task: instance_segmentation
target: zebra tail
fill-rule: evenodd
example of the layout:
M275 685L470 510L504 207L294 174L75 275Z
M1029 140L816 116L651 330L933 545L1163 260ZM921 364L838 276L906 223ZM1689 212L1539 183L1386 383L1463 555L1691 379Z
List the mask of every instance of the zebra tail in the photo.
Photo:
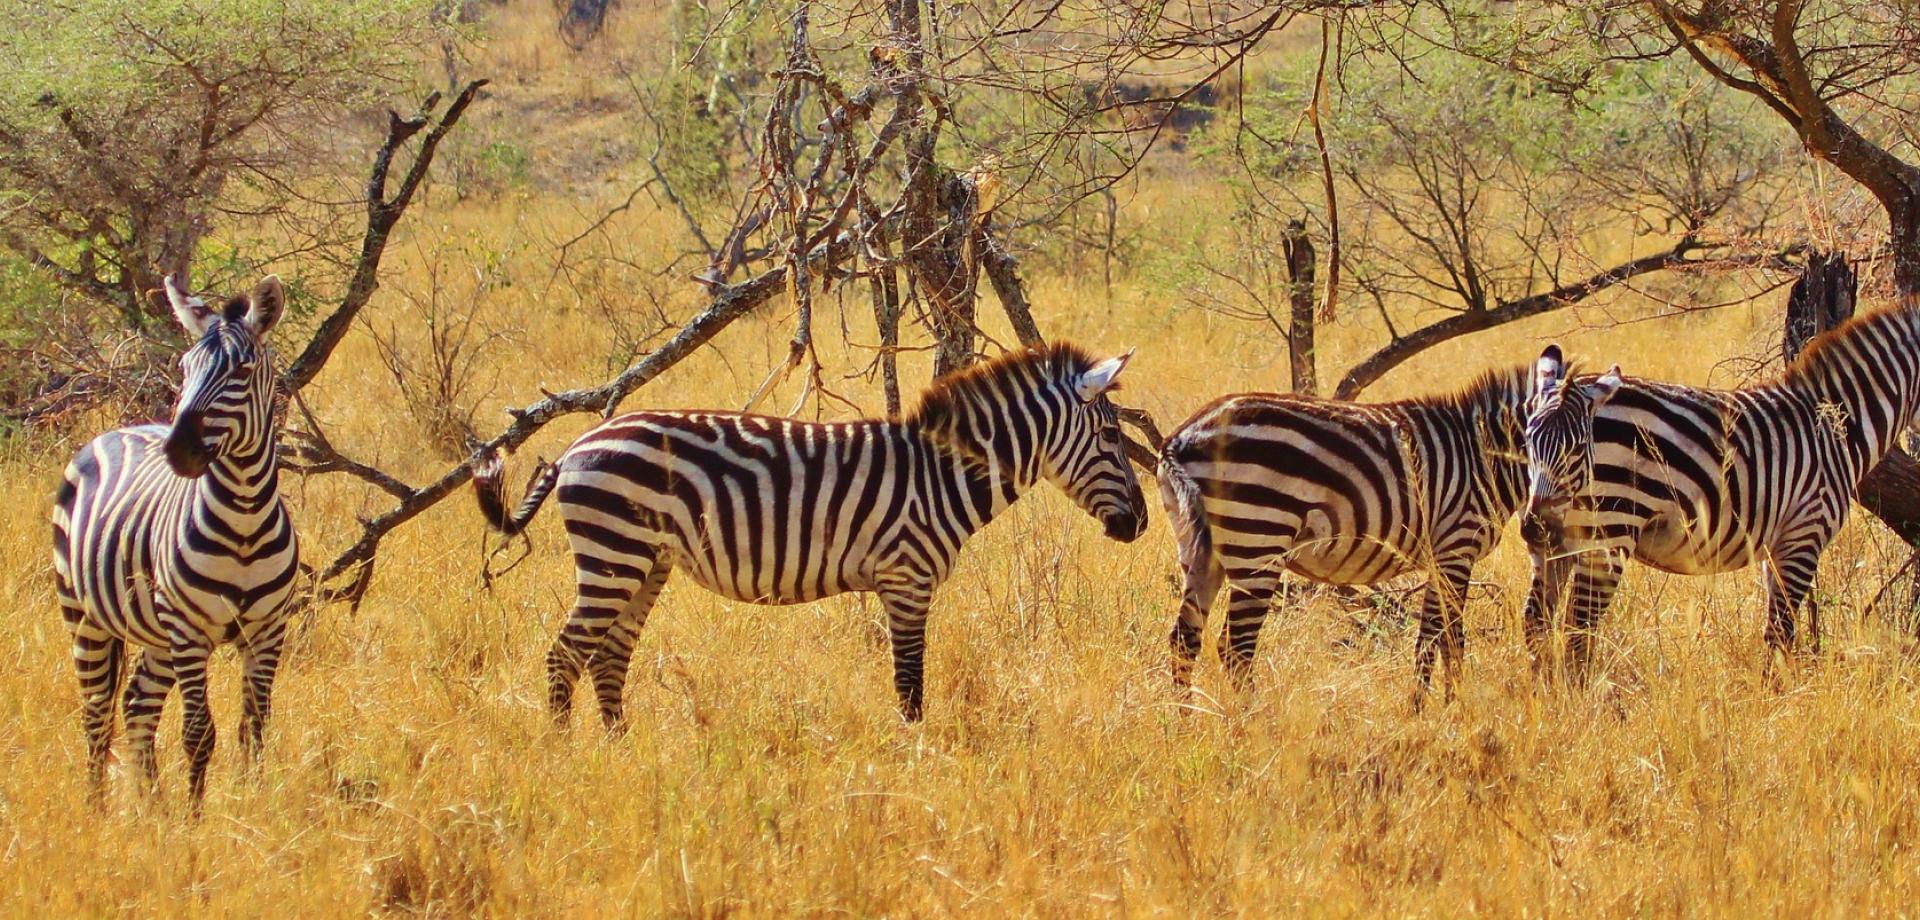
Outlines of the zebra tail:
M1206 519L1199 485L1168 452L1163 451L1156 474L1163 504L1176 535L1178 559L1186 577L1187 591L1203 605L1217 594L1223 574L1214 557L1214 546L1210 526Z
M518 509L509 515L506 505L504 478L504 466L498 454L490 451L473 464L473 479L476 498L483 516L492 528L508 536L521 534L555 487L560 470L559 465L541 462Z

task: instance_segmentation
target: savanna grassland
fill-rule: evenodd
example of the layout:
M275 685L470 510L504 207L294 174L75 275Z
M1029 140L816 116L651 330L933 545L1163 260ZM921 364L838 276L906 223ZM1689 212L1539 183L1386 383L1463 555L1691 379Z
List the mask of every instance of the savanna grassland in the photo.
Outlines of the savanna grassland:
M530 560L482 587L483 525L464 494L390 536L365 605L304 614L279 679L265 769L250 778L237 768L238 668L223 652L211 679L221 737L204 819L186 824L177 701L162 728L163 795L145 799L119 767L104 811L88 807L75 679L53 598L46 511L65 457L104 417L66 439L16 438L0 454L0 910L46 916L127 914L854 915L1530 914L1897 914L1920 902L1920 667L1909 638L1862 611L1906 552L1882 526L1857 516L1826 557L1819 583L1825 651L1770 678L1761 670L1762 595L1752 573L1688 579L1631 567L1607 625L1599 677L1587 691L1544 690L1531 679L1517 628L1527 563L1511 528L1468 608L1469 664L1455 703L1412 710L1412 628L1400 614L1353 610L1324 595L1268 619L1252 697L1234 699L1209 651L1192 707L1176 702L1164 667L1178 584L1164 514L1136 544L1115 544L1059 494L1041 488L968 545L932 616L925 724L898 722L878 605L856 597L776 609L737 604L673 580L641 637L627 693L631 731L611 741L584 718L572 734L555 733L544 710L544 654L569 600L572 572L555 516L537 518ZM416 483L445 468L385 367L370 330L412 329L415 293L436 283L490 332L472 394L483 432L548 388L595 384L620 364L604 312L553 281L551 246L627 195L629 175L569 178L632 155L625 90L594 78L604 58L568 52L530 3L474 53L473 70L497 81L462 131L523 139L528 176L463 201L440 185L405 223L383 294L307 397L336 442ZM1269 329L1192 308L1162 271L1185 251L1216 245L1227 192L1192 161L1161 157L1120 198L1120 217L1141 246L1106 287L1098 267L1037 259L1027 277L1041 327L1104 352L1139 346L1122 394L1168 428L1222 391L1286 388L1286 350ZM1369 391L1377 399L1447 389L1481 368L1524 362L1556 339L1586 361L1693 383L1727 383L1722 360L1769 349L1784 294L1677 319L1612 326L1595 313L1555 313L1434 348ZM626 407L739 407L785 353L790 308L778 301L629 399ZM333 479L285 480L310 560L330 557L383 502ZM677 216L642 197L614 223L635 264L664 264L679 248ZM882 404L864 352L836 333L819 339L835 388L872 413ZM1323 329L1323 380L1378 346L1381 331L1361 317ZM854 344L874 341L863 297L818 308ZM555 422L512 465L516 485L533 455L555 456L590 421ZM668 314L690 316L699 295L677 275L660 282ZM469 263L481 251L501 282L477 287ZM923 383L929 358L906 354L902 377ZM784 411L800 394L790 381L769 402Z

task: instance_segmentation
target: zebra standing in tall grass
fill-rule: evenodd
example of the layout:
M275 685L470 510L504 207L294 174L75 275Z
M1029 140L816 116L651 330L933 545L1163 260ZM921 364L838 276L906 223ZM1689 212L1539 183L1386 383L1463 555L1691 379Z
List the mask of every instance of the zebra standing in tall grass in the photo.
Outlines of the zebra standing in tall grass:
M1526 429L1532 480L1523 535L1539 552L1525 620L1537 656L1572 572L1567 659L1577 679L1590 661L1591 631L1610 603L1627 556L1664 571L1689 575L1730 572L1760 561L1769 597L1765 640L1779 653L1792 651L1796 612L1811 588L1822 552L1840 529L1861 478L1886 454L1920 408L1920 306L1911 304L1849 321L1814 340L1776 383L1736 390L1712 390L1636 380L1578 380L1542 361L1542 393Z
M249 296L231 298L219 311L183 290L170 275L164 285L177 319L196 342L182 358L183 380L170 424L117 429L93 440L68 465L52 514L57 597L69 631L83 695L90 779L96 796L102 792L128 645L142 650L124 693L127 734L136 761L150 785L158 780L153 739L167 695L177 684L183 703L183 735L190 762L190 799L198 809L216 736L206 697L206 667L215 646L232 641L240 648L245 668L241 744L248 763L258 758L288 617L297 560L296 532L277 492L275 374L263 338L283 312L285 295L278 277L268 275Z
M1056 484L1119 541L1134 541L1147 525L1144 499L1126 458L1115 408L1106 396L1131 353L1097 362L1075 346L1055 343L1004 357L936 382L906 420L821 423L721 412L640 411L615 418L583 434L532 487L518 510L510 515L501 496L500 465L494 458L475 469L476 495L488 523L508 535L519 533L555 489L576 563L576 604L547 656L550 712L562 727L570 716L574 683L584 668L591 673L603 721L611 731L621 729L624 686L633 643L670 571L681 570L706 589L735 600L784 606L857 590L878 593L888 613L899 709L908 722L922 717L924 634L930 601L966 539L1042 479Z
M1411 571L1429 571L1416 646L1416 669L1421 692L1429 688L1436 654L1444 651L1451 677L1465 646L1461 615L1472 566L1496 545L1503 525L1517 510L1525 493L1522 426L1532 389L1526 368L1487 373L1455 394L1380 404L1358 404L1308 397L1260 393L1229 395L1198 411L1166 439L1158 469L1163 502L1174 525L1186 589L1170 639L1175 686L1186 691L1210 607L1223 582L1229 589L1229 609L1217 652L1239 689L1248 689L1259 632L1287 573L1333 584L1368 584Z

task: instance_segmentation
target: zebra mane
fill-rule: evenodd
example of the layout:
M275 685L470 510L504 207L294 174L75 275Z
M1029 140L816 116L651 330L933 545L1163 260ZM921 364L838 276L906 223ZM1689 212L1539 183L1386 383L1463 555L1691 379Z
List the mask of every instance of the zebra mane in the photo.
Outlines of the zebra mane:
M1483 370L1467 385L1455 391L1413 397L1404 401L1400 405L1440 408L1475 409L1494 409L1516 395L1522 400L1531 395L1533 383L1533 368L1529 365ZM1579 367L1569 361L1566 375L1569 380L1582 373Z
M1848 353L1848 342L1862 334L1889 331L1879 328L1912 321L1913 313L1920 312L1920 302L1904 298L1897 307L1853 316L1814 338L1784 370L1780 382L1792 386L1814 384L1830 379L1835 368L1849 366L1858 360L1858 355Z
M905 416L904 423L925 432L944 445L971 455L976 450L958 430L964 419L963 407L969 403L1002 401L1006 394L1033 388L1040 384L1064 381L1091 368L1096 362L1084 348L1066 341L1056 341L1015 351L942 377L925 390L918 405Z

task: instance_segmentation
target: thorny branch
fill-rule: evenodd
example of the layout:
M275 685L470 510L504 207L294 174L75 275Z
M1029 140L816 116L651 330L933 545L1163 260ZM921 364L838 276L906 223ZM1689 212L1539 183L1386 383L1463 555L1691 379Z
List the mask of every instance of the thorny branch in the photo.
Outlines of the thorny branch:
M344 296L294 362L281 374L281 385L287 392L298 392L320 372L378 286L378 271L392 230L406 210L429 169L439 144L459 121L487 80L470 81L437 122L431 116L441 97L437 91L428 97L415 117L405 118L390 110L387 137L375 155L367 184L366 225L361 252ZM388 195L388 178L395 153L420 131L431 126L394 194Z

